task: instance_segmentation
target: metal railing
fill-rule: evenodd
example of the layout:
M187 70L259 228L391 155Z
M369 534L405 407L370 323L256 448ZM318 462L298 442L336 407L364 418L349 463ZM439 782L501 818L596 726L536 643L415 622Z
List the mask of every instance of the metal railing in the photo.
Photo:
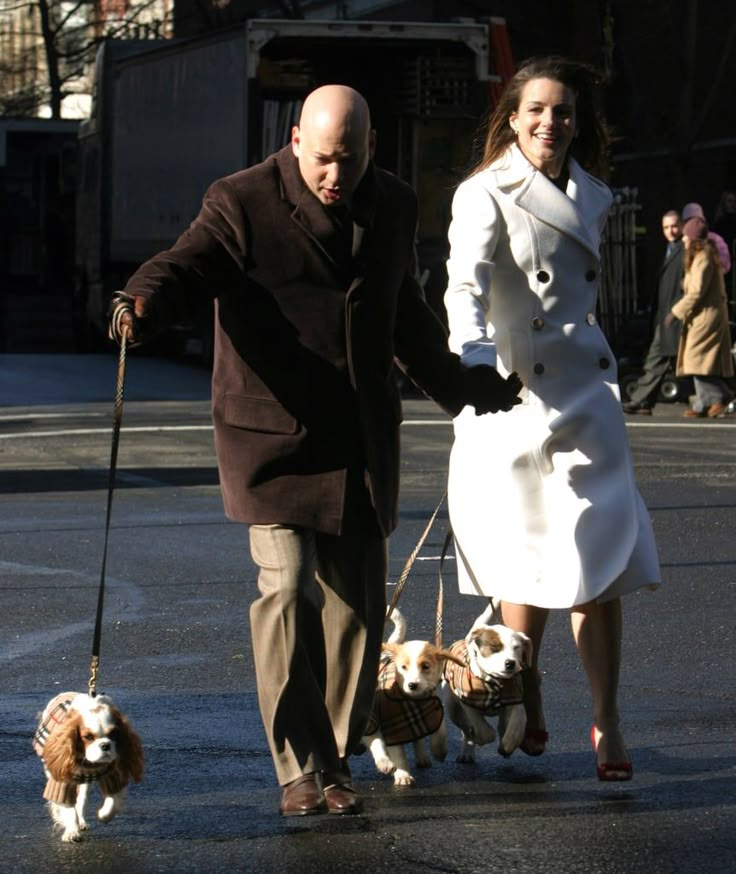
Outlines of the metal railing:
M623 322L637 311L638 303L636 250L636 236L637 214L642 207L638 202L638 188L628 188L614 189L614 199L602 240L601 253L601 282L598 305L598 318L602 329L609 339L616 336Z

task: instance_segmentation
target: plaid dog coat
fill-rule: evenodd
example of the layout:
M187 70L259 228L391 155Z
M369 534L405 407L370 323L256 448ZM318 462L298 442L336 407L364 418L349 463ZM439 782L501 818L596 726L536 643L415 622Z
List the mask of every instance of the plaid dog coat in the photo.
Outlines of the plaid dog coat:
M73 769L70 783L58 780L46 771L47 781L43 796L45 800L73 807L76 801L78 786L83 783L99 782L101 791L105 796L117 794L126 786L128 781L115 769L114 763L106 763L96 764L81 762ZM58 695L47 706L33 738L33 749L46 766L43 755L45 745L48 739L64 722L71 708L71 704L78 693L71 692Z
M446 660L444 668L444 678L452 691L462 702L488 715L497 715L503 706L519 704L523 702L523 687L520 673L509 679L500 680L494 677L484 680L473 674L469 666L466 640L460 640L450 645L449 650L463 662L462 666Z
M380 732L388 745L398 745L411 742L434 733L439 729L443 719L443 708L440 700L434 693L424 698L412 698L405 695L397 681L395 666L388 655L383 655L379 666L378 685L365 734L370 735Z

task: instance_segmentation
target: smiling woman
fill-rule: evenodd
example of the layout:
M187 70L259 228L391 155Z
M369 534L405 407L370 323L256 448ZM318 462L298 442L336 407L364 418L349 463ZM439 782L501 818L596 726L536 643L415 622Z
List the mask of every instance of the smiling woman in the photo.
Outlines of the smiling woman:
M608 138L606 128L595 107L593 88L596 80L594 71L588 67L557 56L530 59L524 63L506 87L488 122L483 155L474 172L483 169L501 157L516 140L520 119L529 117L529 123L558 137L566 137L563 149L561 144L558 151L573 158L590 173L602 178L607 176L607 152ZM537 169L543 169L535 164L532 153L527 154L521 142L520 146L526 157Z
M633 772L619 725L617 694L621 639L620 595L658 582L659 568L649 516L637 491L619 396L615 360L596 318L601 236L613 198L607 185L593 175L605 165L606 133L594 110L591 70L561 57L544 57L527 61L511 80L489 119L483 157L473 173L458 187L453 203L446 296L451 346L466 362L494 364L502 375L516 371L524 382L523 403L502 417L478 416L467 409L455 419L455 440L450 459L448 501L457 554L460 591L500 600L505 624L531 637L534 660L523 678L527 733L520 748L529 755L543 754L548 739L537 667L549 608L571 611L573 632L592 691L597 776L602 780L628 780Z
M569 87L552 79L543 78L530 80L523 88L519 109L510 115L509 123L517 138L519 147L533 166L552 179L558 179L566 158L568 149L575 132L575 95Z

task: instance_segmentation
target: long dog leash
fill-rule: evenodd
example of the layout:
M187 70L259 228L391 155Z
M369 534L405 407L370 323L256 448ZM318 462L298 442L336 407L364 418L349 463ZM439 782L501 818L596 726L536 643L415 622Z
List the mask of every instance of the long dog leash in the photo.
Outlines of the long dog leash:
M410 572L425 541L447 496L446 489L425 527L416 545L407 559L396 585L386 615L386 623L396 606L408 579ZM437 646L440 646L442 630L443 592L442 567L447 549L452 538L451 528L447 533L443 547L440 566L438 600L436 610L435 633Z
M443 571L445 559L450 545L453 539L453 532L451 526L448 527L441 552L438 575L438 596L436 609L435 632L435 647L442 648L443 615L444 595L444 590Z
M406 562L395 588L386 616L387 624L405 586L412 567L435 521L439 511L447 496L446 489L431 516L415 547ZM452 527L448 524L440 556L438 576L438 592L435 619L435 647L442 648L444 596L444 587L443 570L449 548L454 538ZM494 608L494 612L499 611L499 602L492 597L487 597L489 604Z
M122 420L124 383L125 375L127 330L123 328L120 337L120 348L117 369L111 452L109 472L105 531L102 562L90 667L90 677L88 683L89 697L95 697L97 693L96 689L100 658L100 651L105 584L106 563L114 488L120 432Z

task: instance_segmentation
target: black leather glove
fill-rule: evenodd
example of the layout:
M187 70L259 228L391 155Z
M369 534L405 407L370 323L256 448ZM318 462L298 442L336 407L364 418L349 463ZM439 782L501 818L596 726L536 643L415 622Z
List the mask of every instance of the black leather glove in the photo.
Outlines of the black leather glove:
M127 344L134 345L140 342L140 332L135 313L135 299L119 291L113 294L109 311L109 337L119 345L122 339L123 331L126 331Z
M495 368L488 365L477 365L468 369L464 375L465 402L475 408L476 415L482 415L489 412L508 411L521 402L521 398L517 396L523 385L516 372L512 372L507 378L502 377Z

